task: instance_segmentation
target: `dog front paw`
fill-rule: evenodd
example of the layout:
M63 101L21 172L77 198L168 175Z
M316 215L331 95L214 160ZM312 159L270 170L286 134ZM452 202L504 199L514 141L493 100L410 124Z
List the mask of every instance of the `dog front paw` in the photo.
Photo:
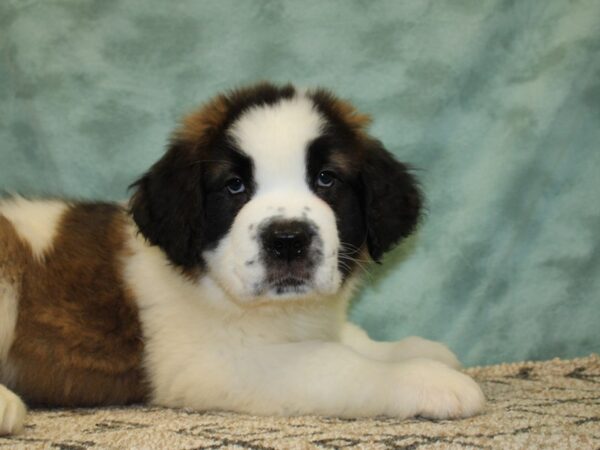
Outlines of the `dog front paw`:
M470 417L480 412L484 409L486 401L483 393L477 383L467 375L452 369L439 362L422 359L416 359L405 364L403 375L403 388L405 400L412 408L409 415L415 415L433 419L445 419Z
M5 435L19 433L22 429L26 413L26 407L22 400L15 394L0 384L0 435Z

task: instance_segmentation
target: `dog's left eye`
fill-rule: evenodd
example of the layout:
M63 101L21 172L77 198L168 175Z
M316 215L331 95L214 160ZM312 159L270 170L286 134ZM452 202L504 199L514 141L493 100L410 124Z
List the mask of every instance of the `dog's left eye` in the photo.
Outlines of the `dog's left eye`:
M333 185L335 181L335 175L333 172L329 171L323 171L321 172L320 172L317 178L317 184L319 187L323 187L327 188L333 186Z
M232 179L228 181L226 186L229 193L234 195L237 194L243 193L246 189L243 181L239 178L232 178Z

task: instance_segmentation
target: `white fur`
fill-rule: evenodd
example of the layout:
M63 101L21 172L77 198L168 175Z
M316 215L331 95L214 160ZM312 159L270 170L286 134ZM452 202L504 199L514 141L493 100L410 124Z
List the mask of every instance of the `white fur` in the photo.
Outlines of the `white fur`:
M298 219L308 221L316 226L323 257L313 276L312 284L306 288L302 295L332 295L340 288L341 274L338 269L337 254L339 243L335 216L331 208L311 191L306 181L306 151L311 141L320 135L324 121L309 99L301 94L272 105L255 107L244 113L231 127L230 134L240 149L252 159L254 167L254 180L257 188L252 198L239 212L227 236L220 241L216 249L204 254L212 277L239 302L261 302L268 298L274 298L273 292L259 288L265 277L264 267L260 260L260 249L257 233L261 226L273 218ZM278 300L290 300L298 294L278 295Z
M414 358L426 358L440 362L452 368L459 369L461 365L456 356L443 344L414 336L408 337L396 342L379 342L371 340L368 335L364 330L352 323L346 323L342 330L341 339L343 343L363 355L377 360L398 362Z
M356 281L352 278L342 285L337 265L338 236L335 216L329 206L312 193L306 181L306 150L309 143L322 132L323 120L306 97L300 95L274 105L252 108L233 124L230 134L240 149L252 159L255 171L256 192L250 201L241 209L229 231L214 250L205 253L208 269L198 280L190 280L171 267L162 251L149 245L131 229L131 255L125 261L125 278L138 301L146 346L145 365L153 390L153 403L169 406L183 406L201 409L225 409L258 414L319 414L354 417L384 414L405 418L416 414L437 418L460 417L474 414L484 406L484 397L476 383L468 377L439 362L411 357L428 355L456 367L456 358L442 346L425 340L394 344L373 343L360 329L345 322L346 307ZM311 291L293 298L273 296L270 292L253 293L253 287L264 278L264 268L257 261L260 249L256 234L261 225L276 216L309 220L317 225L325 257L315 273Z
M32 201L24 199L20 197L14 197L6 201L0 202L0 214L6 217L13 225L19 236L29 244L34 256L41 259L46 252L50 249L54 240L61 217L68 208L68 204L61 201Z
M0 435L11 434L21 431L24 421L26 413L26 407L20 398L15 394L4 386L0 384Z
M10 348L14 339L14 331L16 323L18 311L18 294L15 286L2 278L2 274L0 272L0 381L3 373L2 367L6 362Z
M305 193L308 189L306 183L306 149L309 142L321 134L324 124L324 120L314 107L313 103L306 96L296 96L289 99L285 99L273 105L254 107L242 115L231 127L230 134L236 140L242 151L252 158L254 164L255 178L258 186L257 195L268 191L295 190Z
M330 207L314 195L300 192L282 190L261 195L257 195L241 209L234 221L228 234L221 240L216 248L204 254L211 276L240 303L253 302L260 302L268 299L291 300L291 295L275 297L269 290L255 293L253 287L263 281L265 271L260 259L260 248L257 234L263 223L275 216L290 219L304 217L319 227L319 235L322 246L323 258L313 277L310 293L317 295L332 295L340 288L341 276L337 264L337 251L339 244L334 214ZM307 207L311 208L308 212L303 209ZM251 260L254 264L248 265Z
M429 360L414 359L398 363L376 360L358 353L340 341L344 327L347 302L352 292L352 281L335 295L281 303L240 305L208 275L195 282L183 277L169 265L162 251L148 245L132 231L131 244L132 255L125 260L125 277L138 300L146 347L145 364L153 390L153 402L165 406L184 406L199 409L223 409L259 414L320 414L352 417L384 414L399 417L406 417L418 414L435 418L464 417L480 411L484 404L484 398L478 386L472 379L440 363Z

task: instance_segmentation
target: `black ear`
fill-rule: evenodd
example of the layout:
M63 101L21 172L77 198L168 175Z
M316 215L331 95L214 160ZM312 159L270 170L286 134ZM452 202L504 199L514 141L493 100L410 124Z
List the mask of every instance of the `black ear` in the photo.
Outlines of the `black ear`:
M409 235L415 228L419 219L422 202L422 196L417 181L410 173L407 166L399 162L385 149L379 141L370 140L367 145L361 176L364 189L364 205L367 228L367 246L372 259L379 262L383 254L389 250L403 238Z
M193 268L201 263L202 234L204 218L201 167L190 160L191 151L184 143L174 142L163 158L153 165L150 170L131 186L136 190L130 202L130 212L140 231L149 242L162 248L173 263L186 268Z

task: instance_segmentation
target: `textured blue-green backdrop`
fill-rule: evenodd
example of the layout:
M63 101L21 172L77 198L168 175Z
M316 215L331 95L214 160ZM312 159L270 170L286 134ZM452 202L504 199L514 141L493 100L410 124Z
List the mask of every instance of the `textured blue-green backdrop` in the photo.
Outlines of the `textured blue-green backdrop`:
M428 200L428 215L417 235L388 257L385 265L371 269L368 284L354 305L351 316L377 338L390 340L414 333L447 342L467 364L582 355L600 348L600 1L504 1L500 0L404 1L302 1L216 0L212 1L4 0L0 4L0 189L32 195L65 195L84 198L123 199L128 184L162 154L167 136L181 114L220 90L261 79L329 87L375 117L372 132L401 159L421 168L418 173Z

